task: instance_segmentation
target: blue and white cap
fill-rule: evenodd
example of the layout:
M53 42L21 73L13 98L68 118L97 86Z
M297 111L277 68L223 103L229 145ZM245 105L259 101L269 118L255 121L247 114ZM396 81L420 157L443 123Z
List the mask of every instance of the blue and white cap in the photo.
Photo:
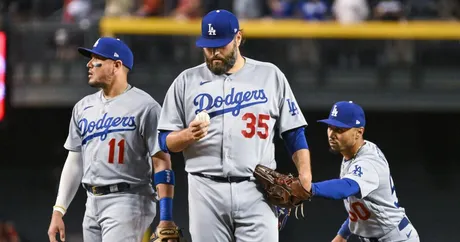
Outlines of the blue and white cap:
M226 10L214 10L205 15L202 20L201 25L201 36L196 42L196 46L202 48L216 48L225 46L231 42L239 30L239 23L237 17L232 13Z
M127 67L130 70L132 70L133 64L133 54L129 47L123 42L119 39L108 37L102 37L97 40L91 49L80 47L78 49L79 53L86 57L91 58L91 53L108 59L114 60L118 60L122 61L123 65Z
M366 122L365 117L364 110L359 105L354 103L351 101L341 101L334 104L332 108L328 119L317 120L320 122L325 123L329 125L341 128L355 128L364 127Z

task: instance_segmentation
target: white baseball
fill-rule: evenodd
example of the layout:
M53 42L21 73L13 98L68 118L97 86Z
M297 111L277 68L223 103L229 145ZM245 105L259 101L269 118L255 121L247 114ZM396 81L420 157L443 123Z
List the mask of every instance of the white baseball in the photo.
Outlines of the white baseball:
M195 120L202 121L210 122L208 121L210 121L210 117L207 113L202 111L203 112L198 113L195 118Z

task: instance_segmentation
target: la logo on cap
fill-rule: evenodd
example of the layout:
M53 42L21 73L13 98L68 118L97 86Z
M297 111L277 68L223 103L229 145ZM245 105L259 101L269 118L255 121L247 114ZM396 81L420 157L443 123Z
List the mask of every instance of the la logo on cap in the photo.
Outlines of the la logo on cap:
M212 35L215 36L216 35L216 31L212 26L212 24L208 24L208 35Z
M331 116L336 117L337 117L338 111L337 107L335 104L331 113Z

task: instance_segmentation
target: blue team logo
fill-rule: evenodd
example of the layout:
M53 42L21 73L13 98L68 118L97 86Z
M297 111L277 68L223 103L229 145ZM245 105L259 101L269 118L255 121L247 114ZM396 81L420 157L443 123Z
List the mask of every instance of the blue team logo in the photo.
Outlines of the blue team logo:
M248 91L235 92L235 88L232 88L229 94L224 97L220 96L213 97L210 93L201 93L196 96L193 101L194 105L198 107L195 113L197 114L204 110L210 110L214 108L218 110L212 112L208 112L209 116L212 118L216 116L231 112L233 116L239 116L241 109L252 106L264 103L267 103L268 99L263 89ZM226 108L220 108L225 104Z
M361 177L363 174L362 169L359 165L355 165L355 169L351 172L355 175Z
M107 117L107 113L105 113L102 118L95 121L90 121L85 118L81 119L78 123L78 127L81 133L81 137L85 137L82 142L82 145L84 145L90 140L99 136L102 141L106 139L108 134L116 132L132 131L136 129L136 124L134 116L126 117Z
M292 116L294 116L300 113L299 112L299 111L297 107L295 102L289 99L286 99L288 104L289 112L290 112Z

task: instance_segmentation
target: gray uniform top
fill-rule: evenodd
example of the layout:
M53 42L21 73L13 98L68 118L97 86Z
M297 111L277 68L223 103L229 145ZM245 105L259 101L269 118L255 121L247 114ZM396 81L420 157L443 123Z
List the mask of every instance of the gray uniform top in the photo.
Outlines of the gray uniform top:
M364 237L375 237L379 238L391 231L396 227L405 215L405 209L399 206L398 200L387 160L379 148L373 143L369 141L365 141L365 143L359 151L354 159L348 161L344 159L342 163L340 177L352 179L358 183L361 191L361 198L357 198L356 196L352 196L344 200L345 207L349 213L350 222L349 226L352 233Z
M212 73L204 63L198 66L183 71L174 81L167 93L164 101L158 129L162 130L175 131L186 128L200 111L206 110L211 117L209 130L207 136L187 147L183 152L186 163L186 172L200 172L211 175L226 176L251 176L256 164L262 164L276 169L273 138L275 127L279 128L280 133L295 128L307 125L303 114L298 110L295 98L285 76L275 65L246 58L246 62L242 69L234 74L217 76Z
M150 184L152 171L151 157L160 150L157 139L158 133L156 129L161 108L159 104L148 94L138 88L132 87L124 93L114 98L108 100L103 97L102 91L86 96L74 106L67 139L64 146L68 150L81 152L83 159L83 174L82 183L86 183L94 186L109 185L124 182L132 184Z

